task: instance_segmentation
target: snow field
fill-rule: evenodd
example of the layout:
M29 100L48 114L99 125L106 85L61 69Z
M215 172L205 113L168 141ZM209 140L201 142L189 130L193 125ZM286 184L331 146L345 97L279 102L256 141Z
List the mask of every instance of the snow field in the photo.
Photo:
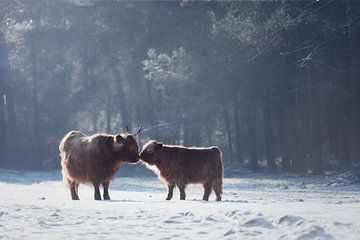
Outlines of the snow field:
M179 201L179 192L175 190L173 200L166 202L166 187L156 178L117 178L110 186L111 201L93 201L93 188L81 184L79 192L80 201L71 201L69 193L63 184L59 173L24 173L0 171L0 239L85 239L164 239L322 239L360 239L360 208L359 185L343 187L325 186L326 179L319 177L269 177L261 179L262 175L247 175L241 178L225 178L223 202L215 202L213 192L209 202L202 201L203 188L199 185L188 185L186 201Z

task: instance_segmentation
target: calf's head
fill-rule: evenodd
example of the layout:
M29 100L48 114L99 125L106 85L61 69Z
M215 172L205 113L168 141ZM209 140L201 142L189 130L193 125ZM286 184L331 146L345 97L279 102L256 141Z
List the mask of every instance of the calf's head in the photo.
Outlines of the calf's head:
M144 145L143 149L140 154L140 159L146 163L147 163L150 165L155 165L157 161L159 151L161 150L163 144L162 142L158 142L151 140Z

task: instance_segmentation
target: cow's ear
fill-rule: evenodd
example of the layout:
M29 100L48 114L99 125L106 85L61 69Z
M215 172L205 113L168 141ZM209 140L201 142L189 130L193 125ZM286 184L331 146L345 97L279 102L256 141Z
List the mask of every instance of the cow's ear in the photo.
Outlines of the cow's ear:
M109 144L113 144L114 142L114 138L112 136L108 136L106 139L107 143Z
M134 136L130 134L126 136L126 139L134 139Z
M124 142L124 138L119 134L117 134L117 136L116 134L114 138L116 143L123 143Z
M123 149L125 144L124 141L125 141L123 137L122 136L118 134L118 136L117 134L114 138L115 140L113 144L114 149L118 151L118 150L122 150Z

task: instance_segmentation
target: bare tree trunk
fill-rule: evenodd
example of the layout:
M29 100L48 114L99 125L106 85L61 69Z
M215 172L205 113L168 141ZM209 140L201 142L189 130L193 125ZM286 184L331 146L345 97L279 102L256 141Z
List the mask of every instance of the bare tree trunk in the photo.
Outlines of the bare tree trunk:
M190 141L191 137L191 132L189 126L190 125L186 123L186 120L185 123L183 125L184 132L183 139L183 143L184 145L188 145Z
M292 131L290 124L291 120L292 108L292 98L291 94L294 94L291 91L293 90L291 86L291 78L289 66L285 65L286 69L283 77L282 90L282 94L280 98L280 103L282 107L280 114L280 118L279 125L280 123L280 128L281 158L281 167L283 171L291 171L291 144L290 140Z
M106 131L107 133L111 133L111 121L112 113L110 104L112 103L109 102L109 98L107 98L106 103Z
M33 88L32 95L33 117L33 123L34 139L34 143L35 147L36 157L41 159L41 149L39 123L39 114L38 93L38 76L37 63L37 59L36 50L37 52L35 41L35 35L34 32L30 38L30 54L32 65L32 74Z
M317 87L317 83L316 76L312 78L311 66L307 66L307 82L312 84L310 99L310 103L311 121L311 134L312 132L311 141L312 150L311 153L311 165L314 174L322 174L322 130L320 120L321 116L320 113L321 109L320 102L320 96L319 98L320 93Z
M320 119L320 111L319 106L320 104L317 96L315 99L313 110L314 108L313 121L314 131L313 142L312 147L313 145L313 156L312 161L313 159L312 165L314 175L315 174L321 174L322 172L322 129Z
M116 81L117 93L117 94L119 101L121 116L123 126L124 128L126 124L131 130L131 123L129 120L129 115L126 98L125 95L123 83L121 79L120 74L114 62L111 67L113 75Z
M265 133L265 139L266 157L268 166L271 170L275 170L276 169L276 165L274 153L274 142L272 130L271 113L270 109L268 107L264 107L262 108L263 112L264 127Z
M15 105L13 95L13 89L9 84L6 88L6 94L5 92L6 102L7 117L8 127L9 125L8 131L11 131L12 135L11 138L15 138L16 139L18 135L17 134L17 119L15 113Z
M152 88L150 82L147 80L145 80L145 84L144 82L145 87L144 91L146 96L146 99L142 94L141 98L143 107L144 106L143 110L145 113L146 118L149 122L149 123L153 124L155 123L156 115L156 109L157 109L154 103L155 102L152 95Z
M225 107L223 112L225 125L226 127L227 134L228 146L229 157L231 162L233 163L234 162L233 151L233 145L231 135L231 130L229 118L228 114L229 114L226 108L227 107Z
M207 137L206 145L210 146L211 144L212 146L212 137L214 126L213 121L210 122L210 120L207 124L206 129L206 139ZM214 118L214 122L216 121Z
M199 146L201 144L201 140L200 133L201 127L198 122L194 124L193 123L191 130L191 145L195 146ZM196 122L195 120L194 122Z
M6 90L5 96L6 102L5 108L6 114L6 129L7 131L5 137L6 135L6 148L8 153L11 153L12 160L17 159L18 155L18 150L17 152L18 146L18 136L17 121L15 113L15 105L13 95L13 88L9 85L5 88ZM11 75L9 72L9 82L11 78Z
M126 126L131 130L132 126L131 115L131 108L130 104L127 100L127 98L124 91L125 85L124 81L121 77L121 73L117 67L117 59L114 55L111 49L111 39L108 39L108 44L106 47L107 54L110 61L111 66L110 67L115 81L116 87L116 91L119 101L120 111L123 128Z
M236 145L237 161L241 163L242 161L243 163L243 158L241 146L240 132L240 128L239 111L239 107L240 109L239 103L237 98L236 98L232 101L234 101L233 108L234 106L234 119L235 133Z
M290 156L292 163L291 170L298 173L303 173L307 171L307 164L306 159L305 148L304 131L302 131L304 127L305 123L306 114L303 114L300 102L304 102L297 99L302 96L302 92L294 91L296 92L289 96L289 100L291 103L289 110L288 108L289 114L289 134L288 138L290 142L291 146L291 151ZM296 81L296 76L293 75L294 79L291 85L293 89L301 89L302 85L299 86L299 81Z
M352 124L351 136L352 154L351 159L359 159L360 155L360 97L360 48L359 37L360 27L355 22L357 17L355 10L354 1L346 0L346 12L348 28L347 34L349 45L349 74L351 86L352 105L351 112L351 126Z
M339 112L341 112L338 105L339 96L336 87L337 85L336 80L336 76L334 72L330 71L329 74L330 83L332 87L327 93L327 97L326 104L327 102L326 111L326 117L328 120L327 129L326 129L328 137L329 145L329 152L330 156L329 159L335 160L339 160L339 148L338 143L339 135L338 137L339 132L338 130L339 126L338 117ZM334 59L329 59L330 62L334 61Z
M337 100L337 104L338 114L336 115L337 131L337 144L339 147L339 158L341 166L347 166L351 164L351 154L352 150L351 131L352 131L350 119L351 115L351 104L352 100L347 96L341 95ZM341 83L340 87L341 87L347 91L350 89L350 79L346 78Z
M13 150L17 147L17 143L18 138L17 129L14 101L13 97L12 78L12 74L11 74L7 48L4 36L1 32L0 35L0 136L2 136L0 142L0 151L1 155L0 162L2 157L5 162L7 157L7 153L14 152L12 155L14 158L17 153L18 152Z
M98 130L97 129L97 122L98 120L97 113L98 112L94 111L92 113L92 119L93 131L95 134Z
M6 46L4 36L1 32L0 35L0 163L2 164L6 161L7 153L7 146L6 148L7 143L6 138L7 140L6 116L5 112L6 110L6 91L5 87L7 78L8 76L7 55Z
M290 169L290 154L288 138L288 126L287 128L288 123L286 113L284 109L281 113L281 119L279 123L280 125L280 135L281 141L280 139L281 145L281 166L283 171L289 171Z
M6 162L7 153L6 144L7 134L5 122L5 103L4 94L3 90L4 90L3 86L0 81L0 137L0 164L4 164L5 160ZM2 78L1 74L0 77L1 78Z
M250 165L252 170L257 170L258 168L258 161L256 143L256 114L253 108L253 106L249 106L247 107L246 118L245 116L248 132L249 145Z

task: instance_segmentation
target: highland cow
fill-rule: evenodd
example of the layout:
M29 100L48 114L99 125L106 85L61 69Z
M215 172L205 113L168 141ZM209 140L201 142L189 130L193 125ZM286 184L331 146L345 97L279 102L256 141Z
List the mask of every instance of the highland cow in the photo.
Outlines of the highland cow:
M72 200L79 200L78 191L79 184L89 183L93 184L95 191L94 196L95 200L101 200L100 185L102 185L104 190L103 195L104 200L110 200L109 192L108 191L109 183L115 176L121 163L135 163L139 160L138 147L135 138L136 134L141 131L141 125L135 134L120 134L116 135L104 134L96 134L89 136L87 136L78 131L72 131L66 134L62 140L59 147L60 152L63 178L69 185Z
M173 194L173 190L176 185L180 191L180 199L185 200L186 196L185 189L188 184L202 183L204 188L203 200L209 201L208 200L212 190L213 189L216 195L216 201L221 201L223 172L222 153L218 147L200 148L193 147L189 148L183 146L171 145L167 145L152 140L145 144L140 154L140 159L147 167L155 172L158 176L168 187L168 192L166 200L171 200Z

